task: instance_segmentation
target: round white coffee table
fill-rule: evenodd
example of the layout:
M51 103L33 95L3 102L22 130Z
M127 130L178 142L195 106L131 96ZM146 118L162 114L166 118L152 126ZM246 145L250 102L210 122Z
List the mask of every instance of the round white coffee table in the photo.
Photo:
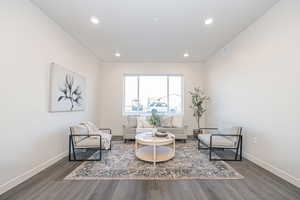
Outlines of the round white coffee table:
M159 137L155 136L150 132L144 132L146 133L141 133L136 135L135 138L135 149L136 157L144 161L153 162L154 166L156 165L156 162L160 162L165 161L172 159L175 155L175 136L169 132L167 137Z

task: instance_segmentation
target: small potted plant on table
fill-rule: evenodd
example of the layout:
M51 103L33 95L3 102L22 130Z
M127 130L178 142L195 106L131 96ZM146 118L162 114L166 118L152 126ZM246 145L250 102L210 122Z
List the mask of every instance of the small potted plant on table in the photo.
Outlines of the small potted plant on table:
M149 122L153 127L153 132L152 130L153 135L154 137L157 131L157 127L159 126L160 122L160 118L156 111L152 111L151 118L150 116Z

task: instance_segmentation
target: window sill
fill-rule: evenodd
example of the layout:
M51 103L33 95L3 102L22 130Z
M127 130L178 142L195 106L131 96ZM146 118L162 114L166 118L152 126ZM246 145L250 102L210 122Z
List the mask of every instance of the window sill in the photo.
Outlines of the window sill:
M122 116L150 116L153 114L149 113L123 113ZM184 113L157 113L157 115L168 116L184 116Z

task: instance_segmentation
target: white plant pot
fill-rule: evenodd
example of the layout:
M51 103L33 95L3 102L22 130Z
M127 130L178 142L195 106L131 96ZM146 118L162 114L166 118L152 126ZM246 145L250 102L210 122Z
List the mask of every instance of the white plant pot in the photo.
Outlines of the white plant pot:
M157 132L159 130L156 128L152 128L152 134L154 137Z

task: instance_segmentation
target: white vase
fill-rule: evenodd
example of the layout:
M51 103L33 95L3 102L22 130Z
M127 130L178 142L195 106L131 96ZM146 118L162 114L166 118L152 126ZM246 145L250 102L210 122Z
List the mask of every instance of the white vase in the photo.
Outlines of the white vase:
M158 131L157 128L152 128L152 134L154 137L157 132Z

